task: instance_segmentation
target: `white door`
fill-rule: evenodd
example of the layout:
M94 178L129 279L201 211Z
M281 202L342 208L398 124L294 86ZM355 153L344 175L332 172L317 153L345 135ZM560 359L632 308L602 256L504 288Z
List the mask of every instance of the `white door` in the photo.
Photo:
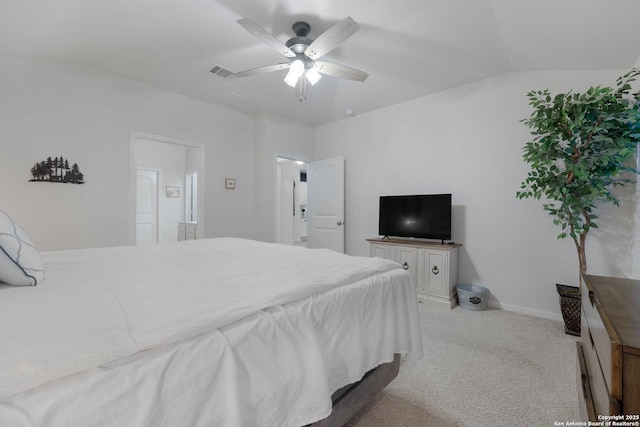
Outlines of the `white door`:
M344 157L336 157L313 162L309 164L307 175L307 186L308 248L325 248L344 253L345 249L344 234L344 212L345 208L344 189Z
M158 183L158 172L150 170L138 169L137 174L136 201L136 245L140 246L158 243L157 230L157 205Z

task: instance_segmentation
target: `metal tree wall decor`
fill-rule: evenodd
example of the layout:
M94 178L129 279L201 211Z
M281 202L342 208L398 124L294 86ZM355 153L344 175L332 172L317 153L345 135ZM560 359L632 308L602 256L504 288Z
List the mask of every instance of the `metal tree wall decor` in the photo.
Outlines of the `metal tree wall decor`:
M31 172L32 177L31 182L56 182L61 183L84 184L84 176L80 171L76 162L70 168L68 160L61 156L54 159L49 157L44 161L37 163L32 167Z

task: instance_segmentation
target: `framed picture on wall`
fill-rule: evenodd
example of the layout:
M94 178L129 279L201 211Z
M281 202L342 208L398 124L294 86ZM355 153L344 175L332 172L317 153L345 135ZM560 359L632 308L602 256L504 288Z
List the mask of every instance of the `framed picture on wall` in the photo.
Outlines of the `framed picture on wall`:
M225 178L225 188L227 189L231 189L231 190L235 189L235 179L231 178Z
M175 198L179 198L180 196L180 187L172 186L166 186L165 188L166 192L165 193L166 197Z

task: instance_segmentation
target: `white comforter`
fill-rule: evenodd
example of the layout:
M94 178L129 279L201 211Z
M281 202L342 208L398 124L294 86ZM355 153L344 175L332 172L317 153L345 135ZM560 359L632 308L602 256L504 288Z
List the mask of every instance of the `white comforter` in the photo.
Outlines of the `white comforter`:
M231 425L302 425L329 415L331 404L329 395L338 388L357 379L377 364L390 361L394 352L422 354L415 296L409 277L393 262L376 258L350 257L333 252L225 238L156 245L144 248L125 247L45 253L46 281L36 288L0 287L0 425L90 426L95 425Z

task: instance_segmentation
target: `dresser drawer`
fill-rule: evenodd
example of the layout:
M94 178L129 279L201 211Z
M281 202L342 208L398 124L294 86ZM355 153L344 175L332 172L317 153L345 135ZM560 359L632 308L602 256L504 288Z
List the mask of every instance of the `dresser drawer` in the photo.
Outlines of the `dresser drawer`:
M589 357L587 354L587 348L591 348L596 355L602 370L607 387L611 396L617 399L622 399L622 355L621 348L612 342L611 337L606 328L600 312L602 308L597 296L592 289L588 285L582 289L581 298L582 305L583 327L586 321L587 329L582 335L583 349L589 369Z
M418 249L411 247L402 247L396 246L391 248L391 258L402 266L406 270L410 273L412 282L415 288L417 288L418 284L417 278L418 274Z
M582 344L580 342L576 342L577 352L577 366L576 371L577 375L577 379L576 383L579 397L580 415L582 420L596 421L596 416L587 371L582 348Z
M581 335L582 351L586 370L592 403L596 414L607 415L620 414L620 406L617 400L613 398L610 392L610 387L606 381L604 372L608 370L602 368L608 365L602 365L598 357L597 351L584 311L582 314Z

